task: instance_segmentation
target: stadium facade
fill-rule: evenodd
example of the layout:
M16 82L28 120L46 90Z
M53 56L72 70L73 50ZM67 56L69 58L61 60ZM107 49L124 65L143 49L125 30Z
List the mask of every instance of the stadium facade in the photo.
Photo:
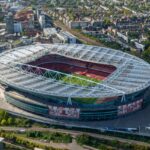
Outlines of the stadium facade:
M150 65L139 58L120 51L102 47L73 44L40 44L36 45L33 45L17 48L0 54L0 79L1 85L5 88L4 92L5 100L12 105L24 110L47 117L63 119L84 120L95 120L110 119L120 117L144 108L149 102L150 96L150 92L149 88L150 84Z

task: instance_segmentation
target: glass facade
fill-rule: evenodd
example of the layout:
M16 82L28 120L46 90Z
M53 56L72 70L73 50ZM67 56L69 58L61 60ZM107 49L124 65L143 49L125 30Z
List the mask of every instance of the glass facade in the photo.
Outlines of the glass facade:
M42 107L42 106L29 103L24 102L20 100L15 99L9 96L5 95L6 96L6 100L11 104L15 105L15 106L20 108L24 110L26 110L30 112L32 112L38 114L44 115L48 115L48 107L46 108L47 107Z
M6 91L5 94L6 100L11 104L17 107L30 112L44 116L49 117L54 117L49 114L51 106L62 107L62 109L70 108L72 107L81 109L80 110L80 114L78 119L81 120L101 120L112 119L118 117L118 108L120 107L124 109L122 110L125 110L124 105L128 109L130 114L132 111L131 106L135 106L136 102L140 100L142 100L142 103L140 109L146 105L148 102L149 104L150 93L150 89L148 90L146 89L141 91L125 96L125 101L121 101L121 97L119 97L109 102L101 103L103 104L78 105L78 107L77 107L66 105L66 103L61 104L61 106L56 104L58 103L59 105L59 98L55 99L56 103L51 103L51 99L49 99L49 103L44 103L44 100L40 102L38 100L36 103L36 98L30 102L31 101L26 101L26 100L22 98L18 99L9 94L8 95L9 91ZM74 119L72 118L65 118L67 119ZM56 114L58 110L56 110ZM124 114L125 116L128 112L125 114ZM57 117L55 118L60 118L58 117ZM60 100L61 102L61 97ZM64 117L62 117L63 118L64 120Z

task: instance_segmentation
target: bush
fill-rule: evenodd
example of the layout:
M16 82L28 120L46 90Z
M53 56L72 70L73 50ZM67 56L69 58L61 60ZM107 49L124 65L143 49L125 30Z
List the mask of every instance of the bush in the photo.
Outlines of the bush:
M7 121L4 119L2 119L1 124L3 126L7 125Z
M0 136L4 137L6 140L10 142L15 144L17 147L17 145L22 146L27 148L32 149L35 147L37 147L47 150L63 150L61 149L56 149L52 147L45 146L40 144L34 143L36 142L31 142L28 140L24 138L17 135L4 132L0 132ZM15 150L14 148L13 150Z
M90 142L90 137L84 134L83 135L77 136L76 140L78 144L83 145L89 145L91 141Z
M150 63L150 47L147 47L149 48L145 50L142 54L143 59Z
M104 138L100 139L97 138L93 137L92 137L88 135L83 135L85 134L77 136L76 140L78 144L82 145L86 145L97 148L102 150L106 150L121 149L132 150L130 149L135 150L147 150L150 148L142 145L140 145L132 144L118 141L111 139L113 140L102 139Z
M56 143L71 143L72 141L72 136L69 134L54 132L46 132L34 131L30 131L26 133L26 137L37 138L39 138L45 140L52 141Z
M13 118L9 117L7 121L8 125L12 125L14 122L13 123Z
M31 126L33 122L27 119L19 117L14 117L14 116L9 114L4 110L0 110L0 125L2 126L11 125L21 127L30 127Z

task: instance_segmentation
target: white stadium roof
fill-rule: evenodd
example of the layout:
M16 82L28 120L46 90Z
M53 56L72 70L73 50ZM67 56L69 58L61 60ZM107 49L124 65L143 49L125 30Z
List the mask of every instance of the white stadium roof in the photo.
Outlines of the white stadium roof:
M24 47L16 48L12 50L1 53L0 58L0 81L5 84L24 91L43 95L67 97L94 98L100 98L107 97L120 96L128 94L144 89L150 85L150 65L142 60L138 58L123 52L107 48L100 47L94 46L89 46L80 44L38 44ZM65 83L61 80L57 80L53 78L47 78L41 74L39 75L33 72L34 69L40 69L42 68L29 65L25 63L27 63L37 59L48 54L56 54L75 59L97 63L103 64L107 64L116 66L117 68L107 79L100 83L96 83L93 85L89 86L75 85L71 83ZM74 77L73 75L65 74L71 80L72 77ZM25 66L30 70L23 70L21 66ZM60 72L51 70L51 72L55 72L59 77ZM85 80L92 83L95 81L89 81L85 79L79 78L81 81ZM49 71L47 68L43 70Z

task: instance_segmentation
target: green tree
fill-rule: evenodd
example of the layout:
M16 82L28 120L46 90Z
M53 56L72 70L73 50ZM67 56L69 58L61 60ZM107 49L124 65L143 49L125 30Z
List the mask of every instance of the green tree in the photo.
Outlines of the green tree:
M18 127L21 123L21 120L19 118L15 118L15 123Z
M7 121L8 125L12 125L13 123L13 118L9 117Z
M6 119L2 119L1 124L2 126L7 125L7 123Z
M76 140L78 144L83 145L89 145L90 141L90 137L86 135L82 134L84 135L77 136Z
M145 50L142 54L143 59L150 63L150 47L147 47L149 48Z
M8 117L8 113L6 111L2 110L0 110L0 122L2 119L6 119L6 121Z

